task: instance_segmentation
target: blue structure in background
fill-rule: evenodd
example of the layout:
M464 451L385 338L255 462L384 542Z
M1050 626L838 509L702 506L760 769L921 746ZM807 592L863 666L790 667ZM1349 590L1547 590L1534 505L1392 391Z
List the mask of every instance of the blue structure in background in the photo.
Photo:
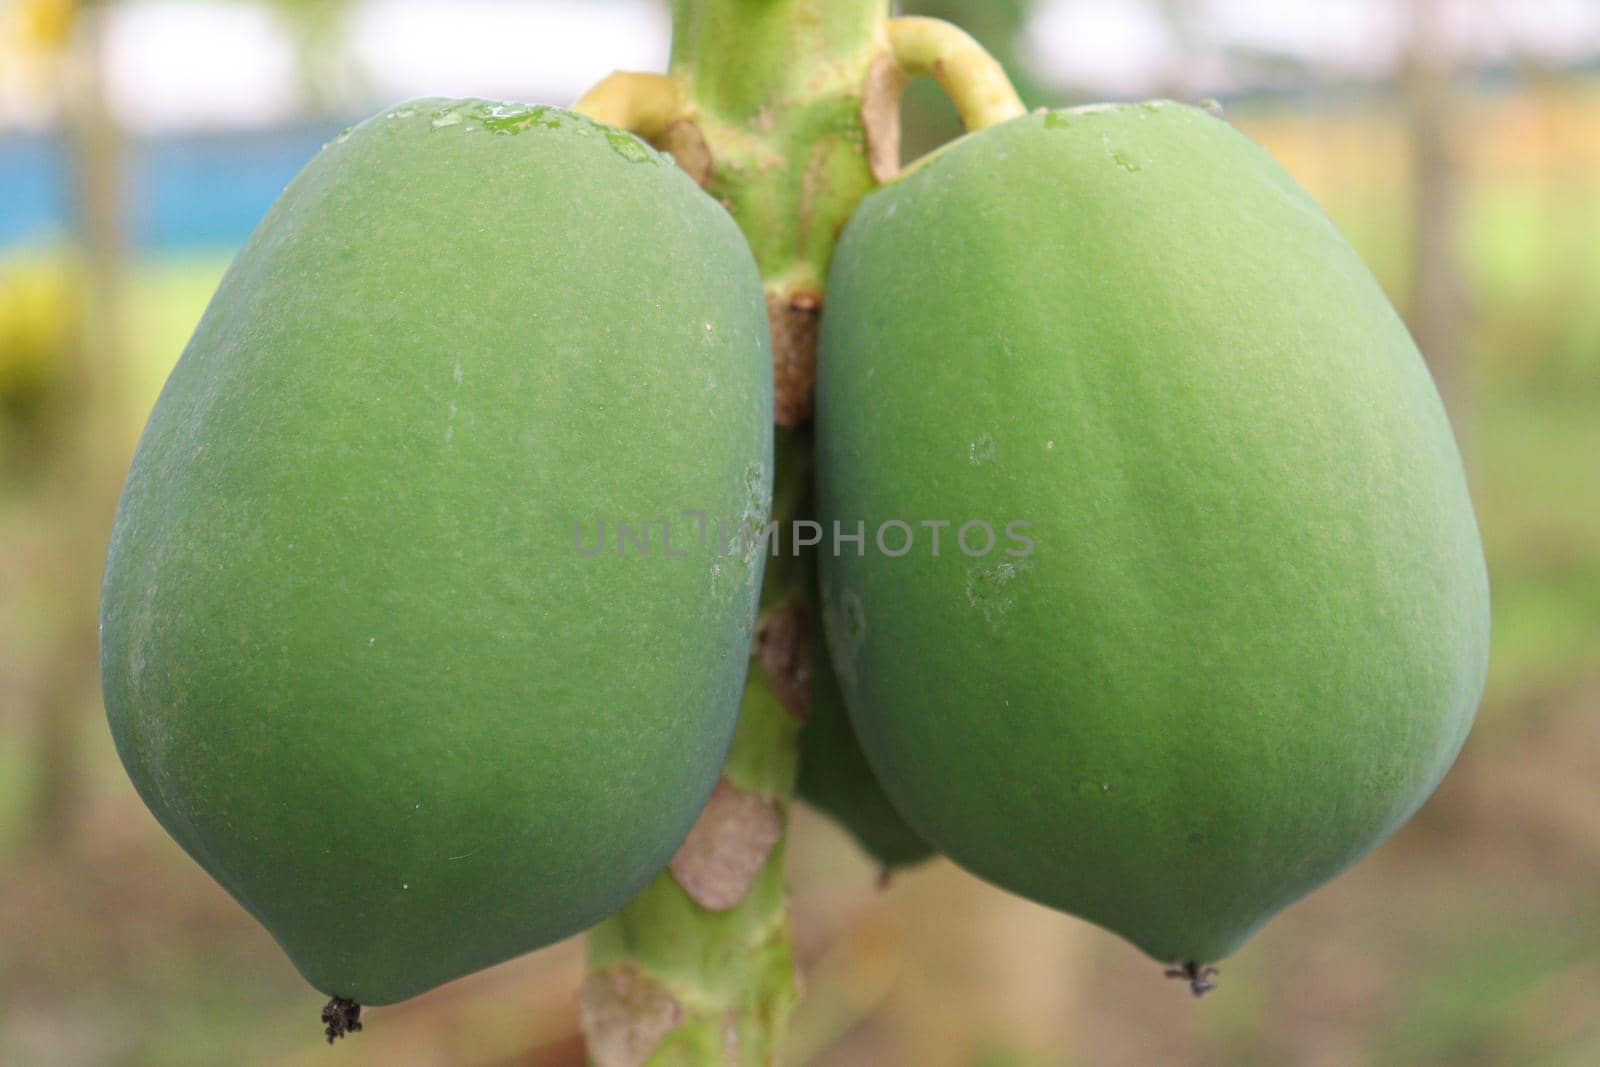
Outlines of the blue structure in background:
M129 237L136 250L161 252L235 247L243 242L287 183L340 128L320 125L245 134L218 134L129 141L125 162ZM0 249L57 239L69 229L72 192L67 146L54 135L0 137Z
M65 169L57 146L48 139L40 137L13 137L0 140L0 250L36 235L43 236L63 228L66 209Z

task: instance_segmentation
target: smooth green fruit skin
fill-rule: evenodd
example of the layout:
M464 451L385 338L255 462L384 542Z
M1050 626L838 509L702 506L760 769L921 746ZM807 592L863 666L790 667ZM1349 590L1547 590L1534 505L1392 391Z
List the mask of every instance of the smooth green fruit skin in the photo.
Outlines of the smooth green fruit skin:
M1160 960L1213 961L1230 953L1262 922L1372 849L1413 813L1438 783L1468 734L1487 668L1489 607L1485 564L1457 450L1438 395L1409 336L1367 269L1315 204L1267 154L1223 122L1188 107L1158 103L1023 117L970 138L866 201L847 228L832 271L818 374L819 493L823 518L844 523L952 521L934 558L926 529L912 554L823 557L822 576L827 634L862 745L897 807L929 842L981 877L1114 930ZM958 526L977 519L996 527L998 548L974 559L955 544ZM1032 555L1005 535L1011 521L1031 521Z
M753 551L726 553L681 512L703 508L711 523L764 522L771 492L771 346L757 268L731 217L664 158L633 137L556 109L426 99L371 119L326 148L287 189L233 264L157 403L136 455L112 535L102 603L102 681L115 744L140 794L179 843L273 933L308 980L327 994L386 1004L580 931L619 907L666 865L712 788L732 732L752 633L762 562ZM618 552L617 522L651 523L650 552ZM596 539L603 520L609 549L590 558ZM660 535L673 522L671 557Z
M877 780L859 744L818 625L812 650L810 715L801 734L799 765L796 790L801 799L830 816L886 871L914 865L934 855L934 850L907 825Z

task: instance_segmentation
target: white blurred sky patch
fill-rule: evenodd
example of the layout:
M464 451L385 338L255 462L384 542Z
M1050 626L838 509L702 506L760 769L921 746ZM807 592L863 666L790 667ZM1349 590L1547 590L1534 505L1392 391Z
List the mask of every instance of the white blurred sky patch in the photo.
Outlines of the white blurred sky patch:
M1170 69L1176 61L1180 44L1156 4L1147 0L1077 0L1043 5L1033 14L1022 53L1037 76L1048 84L1095 86L1110 94L1127 95L1144 92L1159 73Z
M369 0L352 6L345 36L352 99L335 102L358 115L410 97L433 95L478 96L567 104L613 69L665 70L671 30L666 7L651 0ZM292 120L304 105L293 32L275 8L247 2L197 3L192 0L123 0L108 7L105 39L108 92L117 115L137 134L176 130L265 127ZM30 99L25 87L0 79L0 125L40 127L50 118L49 100Z
M1183 0L1165 5L1181 13L1178 25L1164 17L1161 0L1040 0L1022 50L1036 77L1058 91L1113 98L1178 92L1195 99L1300 77L1289 70L1299 64L1320 78L1371 80L1391 74L1406 47L1406 5L1396 0ZM663 70L670 38L667 5L659 0L363 0L350 12L337 107L355 116L416 95L475 95L566 104L612 69ZM293 34L274 8L248 2L206 3L189 0L121 0L108 6L107 57L111 96L119 116L138 134L172 130L263 127L291 121L305 105ZM1600 0L1439 0L1452 44L1467 62L1492 63L1519 59L1570 64L1600 56ZM0 127L41 126L52 117L49 96L0 70Z
M545 0L533 4L523 0L382 0L361 5L350 27L352 58L382 101L420 95L479 96L567 104L605 75L616 69L665 70L671 28L665 7L645 0Z
M176 0L141 0L112 7L107 14L105 53L107 92L119 116L130 128L145 131L171 126L215 127L264 125L291 119L296 109L297 60L293 43L275 11L257 4L197 4Z
M1156 92L1221 94L1272 82L1266 61L1300 65L1315 76L1369 81L1390 75L1402 59L1410 30L1406 5L1396 0L1192 0L1171 6L1183 14L1176 26L1155 0L1043 0L1032 15L1023 51L1032 72L1047 86L1127 97ZM1462 62L1479 65L1524 60L1570 64L1600 55L1600 0L1440 0L1438 7L1445 41Z

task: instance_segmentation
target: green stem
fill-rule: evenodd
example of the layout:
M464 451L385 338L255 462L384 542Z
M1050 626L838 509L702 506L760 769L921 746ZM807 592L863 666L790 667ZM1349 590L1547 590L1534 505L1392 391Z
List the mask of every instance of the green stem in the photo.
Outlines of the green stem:
M827 269L838 234L862 197L878 184L869 165L865 102L874 66L887 63L889 0L675 0L671 92L652 76L609 78L582 106L587 113L637 129L669 151L740 222L761 268L775 340L777 452L774 511L782 531L806 513L811 497L810 401L815 369L816 330ZM785 826L796 774L799 728L808 708L807 582L785 531L779 558L769 558L757 640L738 727L717 793L672 865L641 896L590 933L591 973L579 999L591 1058L598 1067L701 1065L768 1067L778 1061L788 1014L799 997L783 868Z
M858 94L872 51L883 50L890 0L673 0L672 73L684 77L692 95L701 106L734 123L752 122L761 110L814 102L834 94Z
M668 75L619 73L598 84L577 106L586 115L633 130L674 154L679 166L729 209L747 237L761 270L774 341L776 460L773 516L782 532L809 515L813 495L810 421L818 326L828 268L839 234L863 197L899 169L899 93L907 77L927 73L938 79L973 130L1019 115L1023 108L1000 66L963 31L927 18L889 21L889 0L675 0L672 67ZM737 731L717 790L669 868L634 901L590 933L591 972L579 999L591 1060L600 1067L770 1066L778 1061L787 1016L798 997L783 870L783 836L797 770L799 729L809 710L810 560L796 558L786 533L768 563L755 648Z
M673 9L676 21L671 74L685 87L692 123L711 159L705 174L707 191L723 201L744 229L772 293L820 295L837 233L862 197L876 185L865 160L866 135L861 117L862 97L873 60L887 52L888 0L678 0Z

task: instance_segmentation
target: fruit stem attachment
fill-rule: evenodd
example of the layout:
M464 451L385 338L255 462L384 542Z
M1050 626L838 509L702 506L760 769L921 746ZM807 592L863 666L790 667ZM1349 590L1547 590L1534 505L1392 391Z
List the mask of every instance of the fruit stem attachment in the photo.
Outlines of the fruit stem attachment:
M636 133L647 140L656 141L683 113L683 95L677 82L666 74L617 71L595 85L578 101L573 110L594 120Z
M951 23L927 17L908 17L891 20L888 27L892 57L907 76L931 75L954 103L964 127L972 133L1023 115L1026 109L1001 64L970 35Z

